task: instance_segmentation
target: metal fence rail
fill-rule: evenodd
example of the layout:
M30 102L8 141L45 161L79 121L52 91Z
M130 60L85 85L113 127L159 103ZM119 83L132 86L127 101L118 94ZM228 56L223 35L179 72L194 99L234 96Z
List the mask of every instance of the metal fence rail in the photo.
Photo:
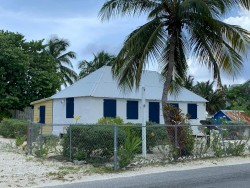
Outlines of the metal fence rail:
M84 163L89 163L101 166L105 165L116 169L138 164L140 160L140 164L147 163L175 161L186 158L220 157L224 156L248 154L249 150L250 126L246 125L200 125L196 126L184 125L154 125L146 126L146 140L142 139L142 125L81 125L77 124L65 125L61 125L57 124L49 125L30 123L28 134L28 144L29 154L39 157L55 157L74 162L77 164ZM142 159L143 147L143 143L146 144L146 159Z

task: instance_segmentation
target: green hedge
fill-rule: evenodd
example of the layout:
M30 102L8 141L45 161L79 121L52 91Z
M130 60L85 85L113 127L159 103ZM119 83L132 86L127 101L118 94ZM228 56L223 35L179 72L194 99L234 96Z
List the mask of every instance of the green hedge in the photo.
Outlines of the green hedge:
M1 135L6 138L14 138L26 136L28 127L28 122L23 120L11 119L3 119L0 124L0 135Z
M72 147L71 154L73 161L74 159L81 160L85 160L89 162L93 161L98 161L98 160L102 161L109 160L113 156L114 144L114 131L112 126L108 126L102 125L104 126L88 125L89 126L81 125L75 125L71 127L72 143ZM70 129L68 127L67 133L63 137L63 154L68 160L70 155ZM118 145L124 142L125 137L125 133L121 130L118 129Z

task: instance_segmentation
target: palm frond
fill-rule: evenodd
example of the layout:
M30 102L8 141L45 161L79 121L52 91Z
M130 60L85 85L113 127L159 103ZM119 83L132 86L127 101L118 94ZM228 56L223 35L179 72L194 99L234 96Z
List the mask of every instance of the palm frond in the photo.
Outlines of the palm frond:
M99 13L99 18L100 16L101 20L109 20L110 18L118 16L131 15L133 16L137 14L139 15L150 10L151 10L159 5L160 4L156 1L148 0L109 0L103 5Z
M118 80L119 85L124 88L132 89L134 86L138 88L140 83L140 79L143 71L149 59L158 60L161 56L161 52L164 45L165 38L164 35L166 34L162 27L162 24L158 18L152 20L144 25L140 27L130 34L125 42L123 47L117 57L112 67L113 74Z

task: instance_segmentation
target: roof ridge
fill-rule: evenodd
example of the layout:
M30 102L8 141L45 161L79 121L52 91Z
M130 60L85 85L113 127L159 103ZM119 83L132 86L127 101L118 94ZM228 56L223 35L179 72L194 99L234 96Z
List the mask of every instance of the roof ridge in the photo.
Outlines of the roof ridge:
M102 77L103 77L105 70L106 67L109 67L107 66L104 66L101 68L101 70L102 68L101 73L98 80L97 81L94 86L91 92L90 91L90 96L92 96L96 90L98 85L100 82Z

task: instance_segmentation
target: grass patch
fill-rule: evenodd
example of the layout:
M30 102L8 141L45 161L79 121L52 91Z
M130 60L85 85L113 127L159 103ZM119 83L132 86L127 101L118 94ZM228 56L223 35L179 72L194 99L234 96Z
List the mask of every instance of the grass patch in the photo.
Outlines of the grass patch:
M59 170L55 172L51 172L47 173L48 178L49 177L52 177L52 179L61 180L65 180L65 177L66 175L78 173L81 169L80 167L68 166L62 166L57 169Z

